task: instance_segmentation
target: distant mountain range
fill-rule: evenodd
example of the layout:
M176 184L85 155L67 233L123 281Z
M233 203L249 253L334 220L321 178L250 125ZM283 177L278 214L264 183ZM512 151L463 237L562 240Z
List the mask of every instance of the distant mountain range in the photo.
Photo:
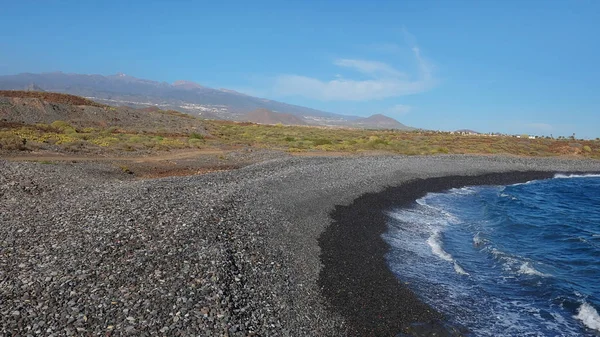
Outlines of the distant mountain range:
M172 84L136 78L120 73L108 76L98 75L70 74L59 72L35 74L28 73L0 76L0 90L24 90L61 92L85 97L104 104L137 107L145 107L154 106L163 109L171 109L211 119L219 119L245 121L258 118L257 110L262 112L261 120L276 120L282 116L270 115L266 112L291 115L276 123L288 124L293 120L292 124L371 128L399 129L406 130L412 129L391 118L381 115L376 115L366 118L337 114L246 95L232 90L211 88L189 81L177 81Z

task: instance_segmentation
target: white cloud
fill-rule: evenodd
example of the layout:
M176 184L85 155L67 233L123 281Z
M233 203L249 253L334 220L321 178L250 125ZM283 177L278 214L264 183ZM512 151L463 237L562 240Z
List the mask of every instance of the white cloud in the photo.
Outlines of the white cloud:
M429 90L434 87L437 83L433 76L433 67L421 55L419 48L413 46L412 50L417 64L416 76L412 79L392 66L382 62L366 60L340 59L334 61L334 65L353 69L372 78L359 80L336 77L330 80L323 80L316 78L299 75L281 75L276 78L274 92L280 96L299 96L326 101L362 101L395 97L420 93Z
M387 64L382 62L361 60L345 59L338 59L334 61L334 65L350 68L354 69L364 74L375 76L388 77L402 77L406 76L406 75Z

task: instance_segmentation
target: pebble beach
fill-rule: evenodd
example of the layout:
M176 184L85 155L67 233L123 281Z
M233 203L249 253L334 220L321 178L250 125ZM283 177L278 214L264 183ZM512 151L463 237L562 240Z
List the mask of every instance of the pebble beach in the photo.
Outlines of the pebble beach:
M384 258L387 248L380 235L385 231L384 207L409 203L426 193L465 185L504 184L551 177L557 172L600 172L600 161L589 160L450 155L437 156L285 157L269 160L238 169L193 176L140 180L110 165L92 162L52 164L0 161L0 334L58 336L70 335L203 336L381 336L460 335L468 332L445 324L443 316L419 301L387 268Z

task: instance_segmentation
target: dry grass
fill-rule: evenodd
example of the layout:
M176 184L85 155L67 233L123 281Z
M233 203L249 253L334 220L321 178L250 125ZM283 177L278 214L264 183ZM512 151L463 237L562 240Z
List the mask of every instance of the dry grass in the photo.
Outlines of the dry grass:
M24 150L57 149L72 152L103 152L116 150L121 152L148 151L164 151L176 149L205 147L205 141L196 134L181 134L150 132L139 132L120 130L114 127L108 128L77 128L64 121L56 121L51 124L21 125L16 124L6 125L0 125L0 150Z
M275 126L217 121L207 122L208 131L220 142L226 144L283 149L291 152L320 151L345 152L380 151L411 155L444 154L502 154L526 156L571 156L600 158L600 140L549 139L543 138L533 139L504 136L462 135L438 132L416 131L408 132L329 128L294 126Z
M9 151L47 149L75 152L111 152L166 151L176 149L217 148L241 146L282 150L290 152L330 152L334 153L383 152L411 155L450 154L497 154L540 157L559 156L583 157L600 159L600 140L552 139L534 139L510 137L471 136L455 135L447 133L417 131L411 132L366 130L299 126L263 125L222 121L203 121L211 134L206 136L195 133L170 133L155 131L122 130L115 127L107 128L78 128L62 121L56 121L51 124L22 125L18 124L0 124L0 150Z

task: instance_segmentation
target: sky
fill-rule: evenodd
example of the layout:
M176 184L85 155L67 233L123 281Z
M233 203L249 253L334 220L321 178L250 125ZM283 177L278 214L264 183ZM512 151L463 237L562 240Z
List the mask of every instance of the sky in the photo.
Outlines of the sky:
M600 138L600 1L591 0L455 1L400 0L286 1L151 1L95 1L21 0L4 2L0 14L0 75L61 71L71 73L111 75L120 72L136 77L160 81L190 80L210 87L231 89L252 95L337 113L365 116L382 113L410 126L438 130L470 129L481 132L565 136Z

